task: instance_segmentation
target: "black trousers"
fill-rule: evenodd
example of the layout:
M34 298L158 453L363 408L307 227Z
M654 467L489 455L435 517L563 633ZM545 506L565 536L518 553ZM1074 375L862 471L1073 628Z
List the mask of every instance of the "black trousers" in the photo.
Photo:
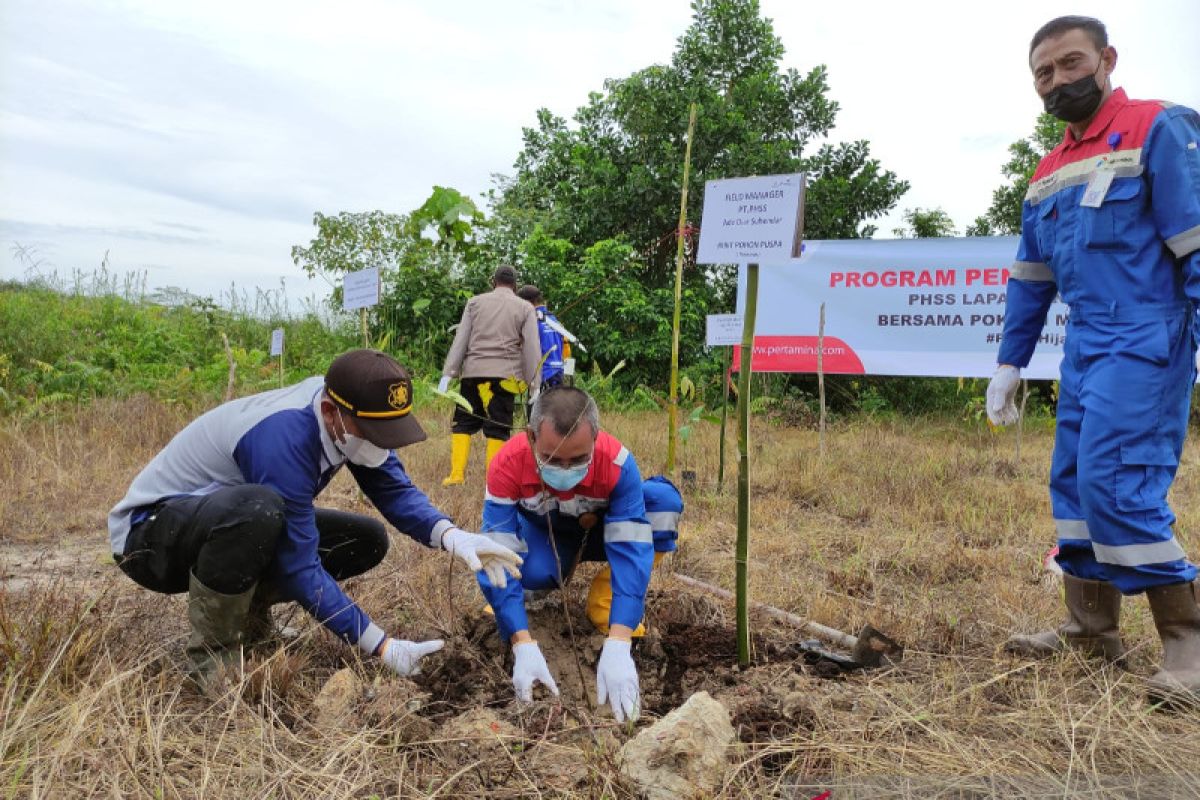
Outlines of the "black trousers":
M249 484L223 488L205 496L179 496L159 503L150 517L131 529L119 566L130 578L147 589L167 594L187 592L192 571L202 584L222 594L240 594L266 577L274 557L276 541L285 534L284 502L271 488ZM370 517L318 507L316 517L319 539L318 550L323 567L337 581L363 573L380 563L389 548L385 525Z
M504 441L509 437L513 423L515 395L501 386L502 378L462 378L460 382L460 393L470 403L472 410L468 412L460 406L456 405L452 421L452 433L470 435L482 429L485 437ZM488 402L484 402L481 390L483 395L488 395Z

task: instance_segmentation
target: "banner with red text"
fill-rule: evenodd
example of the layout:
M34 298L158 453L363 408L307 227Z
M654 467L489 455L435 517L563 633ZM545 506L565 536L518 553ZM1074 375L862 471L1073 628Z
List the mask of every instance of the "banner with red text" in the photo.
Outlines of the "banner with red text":
M798 259L760 266L753 370L757 372L816 372L820 305L826 305L823 369L828 373L947 377L989 377L994 373L1003 325L1006 286L1017 247L1017 237L968 237L925 239L808 241ZM1057 379L1068 307L1056 300L1051 309L1031 363L1022 376L1037 379ZM739 270L738 313L743 310L745 267ZM740 361L735 347L735 370Z

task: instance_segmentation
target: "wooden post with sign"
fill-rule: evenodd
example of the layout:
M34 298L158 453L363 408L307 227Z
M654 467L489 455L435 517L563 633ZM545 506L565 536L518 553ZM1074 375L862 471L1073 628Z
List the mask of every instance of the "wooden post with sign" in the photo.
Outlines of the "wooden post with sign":
M826 307L823 302L820 306L819 316L818 339L817 366L819 397L819 453L823 459L825 453L826 407L823 358L824 348L825 313Z
M723 400L720 427L719 458L717 484L718 492L723 484L725 461L727 413L729 389L729 377L731 370L731 356L733 348L742 342L743 316L738 314L713 314L706 317L706 345L710 347L727 346L725 364L722 374Z
M284 387L284 366L283 362L284 342L284 328L277 328L272 331L272 335L270 353L271 357L278 356L279 360L279 373L280 387Z
M343 281L343 309L348 310L360 309L360 319L363 336L363 348L369 347L370 343L367 319L367 309L379 303L381 283L380 274L378 267L373 267L345 274Z
M738 479L738 531L735 557L738 661L745 667L750 663L749 602L749 533L750 511L749 409L759 264L773 265L799 257L803 214L804 174L791 174L706 181L704 207L697 264L746 264L746 286L743 298L744 316L740 347L738 413L739 474Z

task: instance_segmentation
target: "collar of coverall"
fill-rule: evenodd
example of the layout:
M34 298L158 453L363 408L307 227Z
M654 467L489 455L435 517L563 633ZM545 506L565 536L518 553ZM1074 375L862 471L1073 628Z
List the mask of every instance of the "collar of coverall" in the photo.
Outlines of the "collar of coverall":
M1088 127L1082 139L1076 139L1069 126L1067 126L1064 135L1064 142L1070 145L1075 145L1095 138L1101 135L1112 122L1116 115L1129 102L1123 88L1116 88L1105 101Z

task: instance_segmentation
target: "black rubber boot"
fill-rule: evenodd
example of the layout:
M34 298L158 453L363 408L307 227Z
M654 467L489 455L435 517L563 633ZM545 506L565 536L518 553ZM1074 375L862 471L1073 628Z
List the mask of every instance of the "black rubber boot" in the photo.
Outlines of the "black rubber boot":
M189 584L188 613L191 631L186 649L189 677L201 692L213 698L222 692L226 677L234 677L241 667L243 633L255 587L236 595L224 595L203 585L192 573Z

